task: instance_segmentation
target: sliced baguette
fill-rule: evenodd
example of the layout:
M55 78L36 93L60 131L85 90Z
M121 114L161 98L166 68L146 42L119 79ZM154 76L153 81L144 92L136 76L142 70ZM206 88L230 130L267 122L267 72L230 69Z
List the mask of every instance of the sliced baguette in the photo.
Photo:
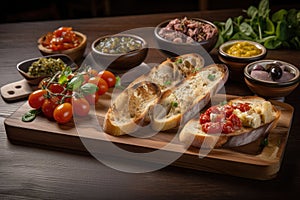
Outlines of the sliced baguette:
M107 133L116 136L118 136L134 132L138 127L144 123L149 122L148 111L150 107L157 103L161 95L161 92L159 88L156 84L149 82L141 82L128 88L121 93L114 101L106 113L103 126L103 130Z
M220 64L213 64L199 70L194 76L190 76L176 87L163 93L161 98L158 103L151 111L151 118L152 116L151 124L152 128L157 131L163 131L171 129L178 128L180 124L185 124L189 120L202 109L204 108L206 104L210 101L210 97L219 91L223 86L228 78L228 70L226 65Z
M165 61L158 65L152 68L148 73L143 75L139 77L131 83L128 87L131 87L136 84L140 82L147 81L152 82L156 84L160 87L161 91L163 92L175 86L189 76L195 75L197 71L204 67L204 61L203 57L198 54L194 53L189 53L191 54L186 54L171 58L169 58Z
M232 133L226 134L208 134L203 131L198 118L194 118L189 121L182 129L179 135L179 140L188 146L190 145L195 147L202 148L219 148L223 146L226 147L235 147L245 145L250 143L256 140L262 136L266 136L266 134L275 127L277 123L280 116L280 111L273 106L270 102L260 97L243 97L231 100L228 104L239 103L237 102L253 104L254 111L260 115L261 122L258 126L252 125L256 128L251 128L244 125L241 129Z

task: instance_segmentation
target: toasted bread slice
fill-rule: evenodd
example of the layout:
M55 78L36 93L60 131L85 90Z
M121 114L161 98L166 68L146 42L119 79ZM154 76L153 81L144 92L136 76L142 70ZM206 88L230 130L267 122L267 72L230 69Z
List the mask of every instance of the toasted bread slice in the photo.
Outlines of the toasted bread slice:
M252 108L249 112L241 113L238 117L242 119L243 124L242 128L231 133L225 134L222 133L218 134L208 134L203 131L198 118L191 119L188 123L185 124L179 135L179 140L185 144L194 146L200 148L219 148L223 146L228 147L235 147L245 145L250 143L256 140L262 136L266 136L276 125L280 116L280 111L273 106L270 102L260 97L252 96L248 97L243 97L231 100L227 103L230 105L238 103L249 103ZM255 119L257 113L259 117L259 122Z
M204 108L206 104L210 101L210 96L218 92L224 85L228 78L228 70L226 65L220 64L213 64L199 70L195 75L189 77L181 83L174 88L163 93L162 97L159 101L157 106L155 106L151 112L152 122L151 120L151 125L153 129L159 131L163 131L171 129L178 128L180 124L184 124L202 109Z
M161 95L161 92L159 88L156 84L149 82L141 82L128 88L121 93L114 101L105 116L103 128L104 131L112 135L118 136L130 133L135 131L138 127L144 123L149 122L148 111L150 107L157 103Z
M194 53L189 53L191 54L186 54L171 58L169 58L165 61L150 70L150 72L139 77L130 84L129 87L133 86L139 82L147 81L152 82L156 84L160 87L161 91L163 92L175 86L189 76L195 75L197 71L204 67L204 61L203 57L198 54Z

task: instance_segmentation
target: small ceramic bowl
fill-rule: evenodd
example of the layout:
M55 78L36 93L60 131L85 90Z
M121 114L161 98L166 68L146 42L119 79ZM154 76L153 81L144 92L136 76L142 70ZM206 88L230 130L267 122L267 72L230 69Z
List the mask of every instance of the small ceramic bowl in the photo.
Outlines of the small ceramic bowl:
M244 70L244 79L247 85L252 92L260 96L267 98L271 98L278 99L283 98L287 96L299 85L300 77L299 69L295 66L289 63L283 61L277 60L263 60L259 61L253 62L247 65ZM284 67L285 65L285 71L294 75L293 78L283 82L262 80L251 76L251 71L253 70L254 66L259 65L265 67L269 64L272 63L277 63L275 62L281 63Z
M191 18L190 20L194 20L200 22L211 25L215 30L215 32L212 37L211 37L207 40L202 40L201 42L197 42L195 41L191 43L183 42L175 42L165 38L165 37L161 36L160 32L162 28L166 27L172 19L164 21L157 25L154 30L154 35L159 48L165 53L172 56L176 56L188 53L197 53L201 54L204 50L208 52L209 53L214 47L218 39L218 29L215 24L211 22L204 19L195 18ZM174 33L175 35L175 30Z
M95 62L103 68L107 68L112 71L119 72L123 72L133 68L140 65L145 59L147 55L148 51L148 44L142 37L132 34L127 34L119 34L102 36L96 39L92 44L92 56ZM141 45L137 49L131 50L124 48L123 51L114 51L113 53L107 52L102 51L99 49L100 43L115 38L120 38L118 39L126 38L139 43ZM127 41L123 41L119 43L127 46ZM114 49L113 45L110 44L106 47Z
M267 54L267 50L264 46L259 43L253 41L243 40L230 40L220 45L218 49L218 56L219 60L228 66L230 73L229 75L231 80L243 82L244 81L243 77L244 67L248 64L252 62L260 60L265 58ZM239 43L245 43L245 42L250 44L256 47L260 52L261 53L255 54L257 55L242 57L234 56L228 53L228 49L234 45L238 44Z
M23 61L17 64L17 69L20 74L25 78L30 85L37 85L45 78L49 76L43 76L35 77L31 76L28 74L29 68L32 64L33 62L37 61L41 58L48 58L61 59L67 66L72 67L70 68L74 71L79 68L78 67L73 61L71 58L66 55L62 54L55 54L57 55L52 55L41 57L34 58Z
M77 61L81 59L83 57L86 47L87 43L87 39L86 35L76 31L74 31L74 32L81 42L80 43L77 47L65 50L57 51L52 50L47 48L42 45L42 42L46 39L46 35L41 36L38 40L38 47L39 51L43 54L41 55L45 56L59 54L64 54L70 57L73 61Z

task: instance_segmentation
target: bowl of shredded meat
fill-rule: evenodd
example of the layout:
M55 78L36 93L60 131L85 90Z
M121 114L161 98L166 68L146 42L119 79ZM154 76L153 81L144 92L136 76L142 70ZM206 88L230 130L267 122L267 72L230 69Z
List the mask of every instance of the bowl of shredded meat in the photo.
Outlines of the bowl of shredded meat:
M218 28L211 22L204 19L183 17L184 18L177 18L164 21L159 24L155 27L154 34L158 45L161 50L169 54L178 55L188 53L198 53L204 50L209 53L214 47L218 39Z

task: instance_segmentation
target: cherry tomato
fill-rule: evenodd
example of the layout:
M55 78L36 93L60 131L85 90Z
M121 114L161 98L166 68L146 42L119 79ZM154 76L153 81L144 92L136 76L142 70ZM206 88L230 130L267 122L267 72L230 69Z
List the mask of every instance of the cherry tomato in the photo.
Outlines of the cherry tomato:
M50 84L50 85L48 89L53 93L60 93L64 91L64 87L61 85L57 83L54 83Z
M72 118L73 114L72 105L69 103L64 103L59 105L54 109L53 114L53 116L56 121L57 122L61 124L63 124L69 122Z
M115 75L112 72L105 70L101 71L98 74L98 76L104 79L107 83L109 88L114 87L116 83L116 79Z
M103 79L97 76L95 77L91 77L88 82L97 85L98 89L98 94L101 95L102 95L108 91L108 86L107 82Z
M72 101L72 93L74 93L70 90L68 90L64 93L65 95L63 101L63 103L67 103L65 102L71 103Z
M99 95L97 91L96 93L87 95L85 97L87 101L88 101L90 105L94 105L98 102L99 98Z
M45 100L45 96L47 93L47 91L43 89L38 89L40 90L36 90L29 95L28 100L29 105L33 108L37 109L41 108Z
M104 79L100 78L99 79L98 85L97 85L99 89L98 90L98 94L101 95L105 94L108 90L108 85L106 81Z
M101 78L97 77L91 77L88 79L88 83L92 83L96 85L98 85L99 79Z
M201 114L199 118L200 124L204 124L208 122L210 122L210 116L205 114Z
M90 110L90 105L88 101L84 98L83 97L79 98L74 98L76 97L72 98L72 103L73 111L74 115L80 116L84 116L88 115L88 114Z
M45 100L42 106L42 111L45 116L49 119L53 119L53 114L54 110L58 105L58 101L60 100L56 97L53 97L49 98L45 99Z
M221 133L222 131L222 127L220 122L207 122L209 123L202 124L202 129L205 133L212 134Z

